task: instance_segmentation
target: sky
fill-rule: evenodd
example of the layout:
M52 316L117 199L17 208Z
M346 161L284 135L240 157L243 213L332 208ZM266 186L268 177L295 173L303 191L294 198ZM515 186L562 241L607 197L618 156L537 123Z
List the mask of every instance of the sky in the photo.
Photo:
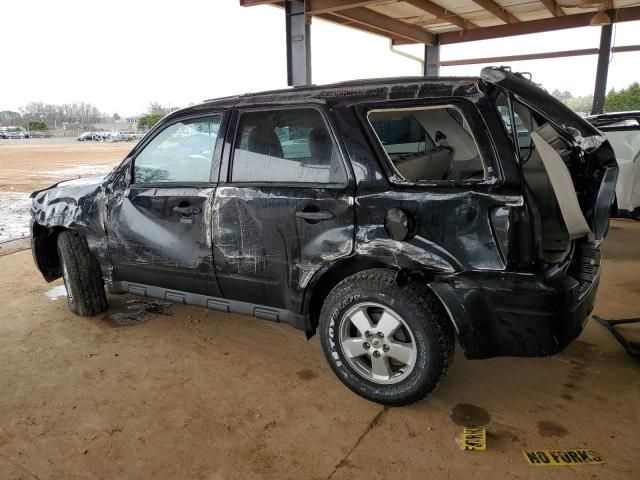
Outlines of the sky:
M237 0L109 0L98 1L64 0L29 0L28 4L16 1L3 2L0 29L3 46L0 62L0 110L15 109L31 101L51 103L91 102L105 113L125 116L143 113L152 101L176 108L216 97L286 87L286 53L284 11L270 6L242 8ZM419 63L390 52L388 39L315 19L311 28L313 82L319 84L350 79L421 74ZM598 47L600 30L597 26L570 30L445 46L440 47L442 60ZM531 72L534 80L549 90L568 90L578 96L592 93L595 78L596 56L512 62L513 70ZM640 52L615 54L611 58L608 87L618 89L640 79ZM615 25L614 45L638 44L640 21ZM441 75L478 75L483 65L441 67ZM407 52L422 55L423 46L402 47Z

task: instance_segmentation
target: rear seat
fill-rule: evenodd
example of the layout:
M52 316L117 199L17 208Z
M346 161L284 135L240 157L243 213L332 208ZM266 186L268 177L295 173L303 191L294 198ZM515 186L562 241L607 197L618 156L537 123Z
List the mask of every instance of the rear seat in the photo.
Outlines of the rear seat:
M394 164L399 173L406 179L411 181L428 180L441 180L445 178L450 170L453 156L453 150L449 147L437 147L429 151L409 156L399 156L393 159Z

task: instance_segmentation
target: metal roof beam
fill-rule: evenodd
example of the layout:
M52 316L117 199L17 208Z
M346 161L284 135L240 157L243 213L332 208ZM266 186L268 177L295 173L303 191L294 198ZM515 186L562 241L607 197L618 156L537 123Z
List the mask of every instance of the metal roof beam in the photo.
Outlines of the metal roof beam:
M517 23L521 21L513 15L504 7L492 0L471 0L475 3L490 13L497 18L508 24Z
M477 28L477 25L472 22L461 17L428 0L403 0L406 2L421 10L422 10L436 17L437 19L445 21L459 27L464 30L468 28Z
M489 57L483 57L460 59L439 61L439 65L443 67L448 66L455 66L479 64L494 64L498 63L520 61L544 59L551 59L568 57L596 55L600 52L599 48L591 48L587 49L568 50L526 54L508 55ZM612 46L610 50L613 53L640 52L640 45Z
M353 8L353 9L334 12L332 14L351 21L368 26L373 27L390 37L400 37L414 43L420 43L430 45L435 45L435 35L423 29L378 13L372 10L365 8Z

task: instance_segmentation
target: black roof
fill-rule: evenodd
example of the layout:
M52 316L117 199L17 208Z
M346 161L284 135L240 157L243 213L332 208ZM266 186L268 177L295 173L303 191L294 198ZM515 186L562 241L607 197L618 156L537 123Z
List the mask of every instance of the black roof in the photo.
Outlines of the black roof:
M433 77L416 76L412 77L404 77L356 80L323 85L315 85L252 93L207 100L200 104L177 111L180 115L193 111L207 110L214 108L232 108L242 106L257 106L267 104L271 105L281 103L291 104L307 102L328 104L347 103L358 101L412 98L427 96L471 95L478 92L479 84L482 80L478 77Z

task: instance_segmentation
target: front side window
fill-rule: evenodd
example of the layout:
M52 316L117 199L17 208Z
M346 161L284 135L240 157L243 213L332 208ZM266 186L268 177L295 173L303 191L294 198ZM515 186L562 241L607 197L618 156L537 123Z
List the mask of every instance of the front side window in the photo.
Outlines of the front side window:
M134 160L134 184L183 182L210 182L213 156L221 120L220 114L207 117L185 120L169 125L149 142Z
M241 115L236 135L231 177L233 182L282 183L309 183L342 184L347 179L340 155L327 125L319 111L311 108L297 108L280 110L248 112Z
M457 181L468 180L485 180L486 170L476 143L463 112L452 105L429 107L382 109L368 111L368 120L394 169L403 179L416 182L451 180Z

